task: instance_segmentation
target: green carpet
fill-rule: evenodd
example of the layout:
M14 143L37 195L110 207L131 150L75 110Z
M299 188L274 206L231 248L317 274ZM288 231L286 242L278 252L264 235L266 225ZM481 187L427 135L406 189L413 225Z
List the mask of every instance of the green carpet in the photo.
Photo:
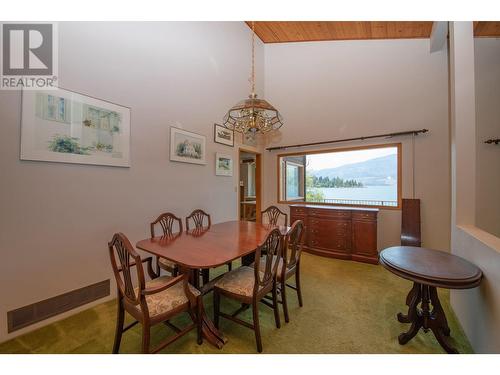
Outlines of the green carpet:
M399 345L397 339L398 334L408 329L409 325L397 323L396 312L406 312L405 297L413 284L397 277L379 266L325 258L304 254L302 260L302 275L304 306L299 309L295 292L289 288L289 299L290 323L286 324L282 318L282 329L275 328L272 310L264 305L260 306L260 316L264 353L444 353L431 332L425 333L421 330L414 339L404 346ZM115 302L111 301L97 306L60 321L26 334L0 345L0 353L110 353L113 343L116 313ZM229 341L221 351L205 342L201 346L197 345L194 330L165 349L161 353L256 353L253 331L221 318L221 329ZM449 305L448 291L440 291L440 298L447 316L451 330L450 342L462 353L472 353L472 349ZM141 327L137 325L123 335L120 353L140 353L141 341ZM154 346L173 332L165 326L158 325L152 328L152 342ZM237 305L223 298L222 311L232 311ZM205 301L206 311L212 316L212 295L208 294ZM173 322L180 326L188 321L188 317L181 317ZM251 311L247 310L241 317L251 320ZM214 274L226 269L221 267Z

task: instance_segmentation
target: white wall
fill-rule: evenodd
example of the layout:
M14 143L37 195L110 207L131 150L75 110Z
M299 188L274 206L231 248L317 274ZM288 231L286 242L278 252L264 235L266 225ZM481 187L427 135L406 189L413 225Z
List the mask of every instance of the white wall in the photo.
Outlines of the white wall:
M1 172L0 199L0 286L0 341L62 318L65 314L8 335L6 323L7 311L106 279L111 278L113 294L115 289L107 252L107 243L115 231L124 231L133 243L148 236L150 221L163 211L168 210L184 217L194 208L202 208L211 214L213 223L237 218L237 172L232 178L215 176L215 151L231 153L237 162L237 149L213 143L213 123L222 121L225 111L248 94L251 56L251 30L242 22L108 23L59 23L59 86L131 107L131 168L121 168L24 161L19 161L20 125L20 92L0 91L0 168ZM173 125L207 136L207 166L169 162L169 128ZM257 39L257 88L263 89L263 45Z
M450 79L452 154L452 191L451 252L468 260L475 264L482 270L484 277L480 287L468 290L451 290L451 304L463 328L475 351L479 353L500 353L500 337L498 333L500 329L500 238L486 232L476 226L476 202L480 202L479 195L483 193L478 188L480 180L476 160L480 156L477 136L481 131L480 122L476 123L476 119L483 119L481 113L476 113L476 105L479 110L490 102L484 100L484 82L475 82L475 71L482 80L488 72L475 69L474 45L473 32L472 22L450 22ZM500 220L498 211L491 219L496 221ZM492 188L498 193L498 186ZM474 94L477 89L480 95Z
M328 42L265 44L265 98L281 111L285 119L282 135L272 139L272 146L330 140L426 128L430 130L429 134L416 137L415 197L421 199L423 245L449 251L450 229L450 191L447 52L444 50L430 54L429 49L429 39L411 40L336 41ZM397 210L381 210L379 216L379 249L400 243L401 212ZM373 140L372 144L403 142L403 197L412 198L412 164L411 137ZM276 155L280 152L266 152L264 154L264 207L277 201ZM336 148L369 144L369 142L336 144ZM307 149L290 149L285 152Z
M484 140L500 138L500 38L475 38L474 43L475 67L476 123L477 154L476 159L477 166L476 225L500 238L500 145L484 144Z
M475 264L482 270L484 277L479 288L464 290L451 290L451 302L453 309L461 324L473 348L476 353L500 353L500 305L500 239L472 225L463 225L452 228L452 250L453 254L460 256Z

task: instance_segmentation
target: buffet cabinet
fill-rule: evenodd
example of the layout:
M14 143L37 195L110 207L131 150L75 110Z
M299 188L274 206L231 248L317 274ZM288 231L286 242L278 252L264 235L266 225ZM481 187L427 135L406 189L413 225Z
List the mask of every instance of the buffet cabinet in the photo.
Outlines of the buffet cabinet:
M352 260L377 264L378 260L377 241L377 221L378 209L325 206L298 204L290 206L291 224L296 220L302 220L306 228L304 242L304 251L314 254L329 257Z

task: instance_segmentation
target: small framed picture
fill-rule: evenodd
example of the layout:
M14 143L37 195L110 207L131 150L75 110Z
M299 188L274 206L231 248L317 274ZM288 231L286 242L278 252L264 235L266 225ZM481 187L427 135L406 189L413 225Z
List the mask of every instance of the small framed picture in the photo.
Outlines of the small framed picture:
M216 153L216 163L215 168L217 177L218 176L233 176L233 160L231 155Z
M234 147L234 131L226 128L223 126L218 124L214 124L214 142Z
M177 128L171 126L170 139L170 160L174 161L204 165L206 162L206 140L205 136L194 133Z

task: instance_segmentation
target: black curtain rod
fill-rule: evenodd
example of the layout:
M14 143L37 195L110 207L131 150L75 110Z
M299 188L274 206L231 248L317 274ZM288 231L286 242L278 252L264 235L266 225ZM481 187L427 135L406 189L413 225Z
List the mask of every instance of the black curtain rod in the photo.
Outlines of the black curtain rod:
M430 130L426 129L419 129L421 130L416 130L400 132L384 134L352 138L328 141L316 142L311 143L299 144L284 146L278 146L274 147L266 148L267 151L281 150L284 149L302 147L319 145L350 141L371 139L376 138L390 138L398 136L409 135L417 135L421 133L426 133Z
M484 143L489 144L493 144L493 143L497 145L500 144L500 138L496 138L498 139L489 139L484 142Z

